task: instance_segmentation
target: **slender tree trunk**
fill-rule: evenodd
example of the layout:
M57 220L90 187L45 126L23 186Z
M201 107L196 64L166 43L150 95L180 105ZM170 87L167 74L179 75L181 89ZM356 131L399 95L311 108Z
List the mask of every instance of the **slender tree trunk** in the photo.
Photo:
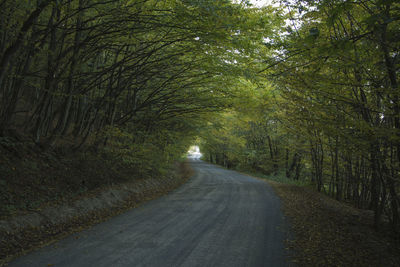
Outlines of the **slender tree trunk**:
M53 0L44 0L39 2L40 3L37 7L28 17L23 23L15 41L9 46L1 56L0 61L0 89L2 86L3 82L6 72L8 65L12 58L18 51L22 45L24 41L25 37L30 29L34 24L33 22L39 17L42 12Z

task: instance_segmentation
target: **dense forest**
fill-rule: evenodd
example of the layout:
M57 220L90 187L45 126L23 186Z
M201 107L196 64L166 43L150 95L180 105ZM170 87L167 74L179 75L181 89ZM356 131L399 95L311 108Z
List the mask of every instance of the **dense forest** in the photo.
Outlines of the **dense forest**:
M395 231L400 231L400 184L400 111L399 94L400 4L393 0L280 1L280 7L253 8L248 1L131 0L0 0L0 145L10 152L17 141L28 140L43 151L62 149L74 153L82 151L104 153L132 168L158 170L176 160L195 142L199 143L205 159L229 167L251 170L305 182L339 200L350 202L360 208L373 209L376 229L380 227L382 220L389 220Z
M281 19L273 13L273 9L263 10L248 7L246 3L234 3L230 1L130 0L0 0L0 217L12 215L19 210L36 210L45 202L52 202L106 185L149 177L162 177L168 173L173 162L185 155L201 128L205 126L215 114L232 106L232 98L238 93L234 86L240 78L256 76L261 56L269 50L262 43L264 36L272 36Z
M224 109L229 103L230 87L245 71L240 66L253 64L251 54L260 39L264 36L272 19L267 19L268 13L242 8L242 4L232 4L227 1L153 1L147 0L129 1L81 0L13 1L3 0L0 4L1 29L0 62L0 129L3 145L11 142L8 138L17 135L27 136L44 150L62 146L75 151L84 149L107 150L128 163L145 165L155 161L160 164L173 160L184 152L193 139L194 133L213 112Z
M241 88L246 101L239 100L232 108L210 124L209 130L203 132L202 150L208 160L229 167L237 167L267 174L276 175L314 185L315 189L339 200L349 202L360 208L374 210L374 226L379 229L383 219L390 222L395 232L400 230L399 206L400 176L400 105L399 100L400 2L387 0L371 1L357 1L289 1L285 7L286 23L281 30L280 38L267 38L265 45L270 49L258 74L265 79L255 80L243 79L236 85Z

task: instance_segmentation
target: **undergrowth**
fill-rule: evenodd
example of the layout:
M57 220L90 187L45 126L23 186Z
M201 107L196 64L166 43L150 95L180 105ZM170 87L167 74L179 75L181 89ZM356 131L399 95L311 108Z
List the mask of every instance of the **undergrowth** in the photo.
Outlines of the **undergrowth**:
M106 150L87 150L83 152L75 152L61 148L44 150L33 143L28 141L7 140L3 138L0 144L0 218L6 218L22 212L39 210L49 204L63 203L95 189L125 182L130 180L154 177L162 177L169 171L165 164L158 164L154 159L150 167L145 168L139 158L134 158L135 162L125 162ZM146 163L151 160L149 154Z
M263 173L251 172L246 172L254 176L261 178L281 183L293 185L302 186L308 186L310 185L309 182L302 180L296 180L285 177L287 176L283 173L279 173L275 175L273 174L269 175L261 174Z
M301 186L310 186L309 182L305 180L296 180L286 177L285 172L281 171L276 174L265 174L261 172L247 168L239 167L238 167L234 169L238 170L237 171L245 173L252 176L264 179L281 183L286 184Z

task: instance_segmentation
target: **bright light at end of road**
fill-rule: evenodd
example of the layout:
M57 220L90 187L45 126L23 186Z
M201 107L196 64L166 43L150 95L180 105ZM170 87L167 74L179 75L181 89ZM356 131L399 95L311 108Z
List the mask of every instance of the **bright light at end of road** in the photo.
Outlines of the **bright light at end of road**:
M188 158L195 159L200 159L202 155L198 146L191 146L188 152Z

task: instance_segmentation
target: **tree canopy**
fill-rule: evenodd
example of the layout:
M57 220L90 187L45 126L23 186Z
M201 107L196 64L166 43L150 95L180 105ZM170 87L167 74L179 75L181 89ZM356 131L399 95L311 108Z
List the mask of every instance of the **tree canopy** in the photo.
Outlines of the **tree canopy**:
M210 138L206 132L204 149L208 160L229 166L237 165L268 174L283 175L290 179L300 180L313 184L318 191L324 192L338 199L353 202L357 207L375 210L375 227L379 227L383 217L389 219L395 231L399 231L400 145L399 140L399 90L400 6L397 1L280 1L285 4L282 13L286 20L278 35L267 39L265 44L269 49L260 65L259 80L249 82L253 89L246 109L241 105L235 105L231 115L227 115L219 133L214 133ZM219 144L229 144L235 147L224 151L213 143L217 141L213 136L227 136ZM237 127L228 120L233 113L236 118L235 122L242 125ZM227 151L241 151L233 156Z
M206 160L227 166L252 170L306 182L339 200L350 201L359 207L375 210L374 226L379 227L383 218L388 218L394 230L399 231L400 150L399 63L400 39L400 4L393 0L340 0L335 1L291 0L280 1L281 7L268 6L261 8L252 7L247 1L133 0L1 0L0 5L0 134L2 139L17 133L30 139L44 150L62 146L76 151L90 149L106 151L122 162L141 168L153 169L176 159L198 138Z

